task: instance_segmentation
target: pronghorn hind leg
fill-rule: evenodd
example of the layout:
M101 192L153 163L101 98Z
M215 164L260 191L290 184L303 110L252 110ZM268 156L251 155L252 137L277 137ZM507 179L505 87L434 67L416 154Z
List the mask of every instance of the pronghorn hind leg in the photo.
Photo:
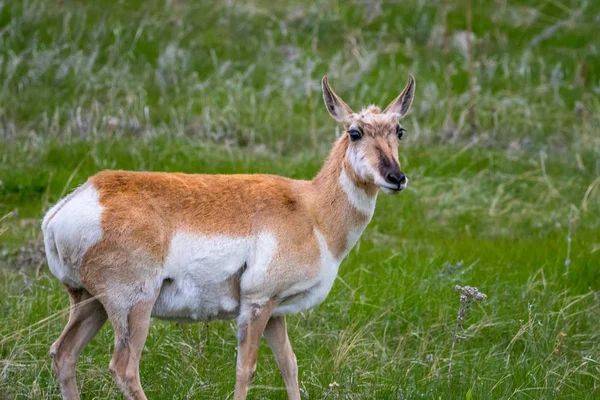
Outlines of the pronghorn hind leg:
M261 306L254 304L242 304L240 315L238 319L238 352L236 370L236 380L234 400L243 400L246 398L249 385L252 380L256 367L259 343L268 321L278 302L274 301L270 301Z
M288 337L285 316L275 316L270 318L266 326L264 333L269 345L272 350L284 380L288 395L288 399L293 400L300 400L298 380L298 372L297 361Z
M69 320L61 335L51 347L50 352L52 359L53 369L57 377L63 398L70 400L80 398L76 382L76 364L80 353L102 327L107 319L107 315L102 304L84 289L68 289L70 300L70 313Z
M114 340L115 346L109 369L113 378L127 400L147 400L141 385L139 373L139 364L143 348L148 334L151 316L151 312L156 299L156 295L153 299L138 303L129 308L127 312L107 307L108 315L114 329L115 338Z

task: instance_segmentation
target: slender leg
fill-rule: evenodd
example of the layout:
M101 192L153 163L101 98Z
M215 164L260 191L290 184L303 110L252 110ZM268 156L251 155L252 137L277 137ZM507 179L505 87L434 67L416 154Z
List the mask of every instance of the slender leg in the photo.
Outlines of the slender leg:
M76 382L76 363L81 352L101 328L107 319L107 315L101 303L84 289L68 289L70 300L70 315L69 320L62 333L55 343L51 346L50 353L54 370L58 380L62 395L64 400L76 400L80 398Z
M278 303L273 300L261 306L254 304L242 304L242 308L238 322L238 351L236 373L235 400L244 400L247 395L248 387L253 377L255 371L258 354L258 346L266 325L273 311Z
M277 363L283 376L287 391L289 400L300 400L298 380L298 373L297 362L288 337L285 316L270 317L266 327L264 333L269 345L273 352Z
M151 302L139 303L133 306L125 316L122 312L112 312L108 310L109 316L115 332L115 347L112 359L109 366L110 371L113 377L126 399L131 400L147 400L141 385L139 373L139 363L146 338L148 333L152 309L154 301Z

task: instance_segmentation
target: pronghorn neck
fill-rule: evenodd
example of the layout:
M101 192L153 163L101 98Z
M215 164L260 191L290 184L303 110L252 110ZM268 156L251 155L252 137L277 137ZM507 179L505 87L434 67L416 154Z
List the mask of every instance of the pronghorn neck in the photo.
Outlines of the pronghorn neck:
M314 211L317 221L317 227L323 234L334 256L341 258L352 248L370 221L374 211L378 188L375 184L361 179L354 170L346 156L348 148L348 138L345 134L335 144L327 160L319 173L312 181L315 191Z

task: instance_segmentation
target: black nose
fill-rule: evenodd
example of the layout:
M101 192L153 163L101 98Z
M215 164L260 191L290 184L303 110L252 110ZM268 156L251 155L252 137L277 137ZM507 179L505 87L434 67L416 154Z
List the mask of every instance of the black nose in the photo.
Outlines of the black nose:
M392 171L387 173L385 177L386 181L392 184L400 186L401 185L406 183L406 176L400 171Z

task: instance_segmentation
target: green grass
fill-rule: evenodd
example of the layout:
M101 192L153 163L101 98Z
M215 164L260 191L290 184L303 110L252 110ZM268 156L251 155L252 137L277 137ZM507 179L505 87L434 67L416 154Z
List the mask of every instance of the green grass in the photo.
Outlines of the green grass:
M67 293L47 269L38 252L39 220L51 204L96 172L107 168L214 173L273 173L309 180L318 170L337 132L320 99L319 78L327 72L333 86L351 106L388 103L401 89L409 71L417 77L416 101L404 124L409 132L400 149L400 161L411 182L407 191L396 197L380 195L373 222L341 266L339 278L325 303L310 312L288 317L290 337L299 362L301 391L304 399L447 399L589 399L600 397L600 63L597 34L600 2L544 1L513 2L472 0L477 133L469 133L467 70L464 51L465 2L376 1L264 2L109 1L101 2L19 0L0 4L0 338L0 399L41 399L61 397L50 369L48 350L67 320ZM236 336L235 322L183 325L153 321L142 362L142 382L149 399L232 397L235 373ZM78 367L78 381L84 398L122 398L107 372L113 345L109 323L83 352ZM263 344L250 398L285 399L284 384L268 347ZM456 284L478 286L489 298L471 309L452 356L453 374L448 388L448 368L459 303ZM444 51L444 9L447 13L448 51ZM559 27L542 40L544 31L555 24Z
M595 178L593 153L581 154L584 170L579 169L576 156L547 155L544 175L538 154L515 154L491 150L409 146L401 151L412 180L409 191L395 198L381 195L373 221L363 239L342 265L339 279L325 304L313 311L289 318L290 333L299 362L301 387L306 398L384 398L447 397L447 367L459 300L453 289L456 284L477 285L490 299L470 312L463 335L469 339L457 343L451 387L453 397L460 398L470 390L474 398L593 398L596 394L600 354L600 276L599 197L585 195ZM78 164L70 187L80 183L87 175L108 165L117 168L221 172L275 172L306 179L318 170L320 159L304 155L289 158L221 152L182 140L168 141L153 139L133 153L127 141L118 140L64 147L56 146L32 156L17 148L9 155L11 170L3 169L4 189L12 205L22 204L24 219L39 215L43 199L54 202ZM58 336L66 319L67 297L59 283L43 269L40 276L25 279L14 270L23 266L13 265L2 273L1 346L4 371L0 389L13 398L44 398L58 395L47 354L49 344ZM142 380L150 398L226 397L232 393L235 367L235 326L231 321L182 326L157 321L152 325L143 360ZM85 351L79 366L79 380L88 398L118 396L107 370L112 344L112 330L106 327ZM285 398L283 384L269 350L263 346L252 398ZM28 232L15 219L8 221L7 237L22 240L16 233L37 236L37 227ZM571 265L567 275L565 265L569 224L572 238ZM586 198L587 212L581 205Z

